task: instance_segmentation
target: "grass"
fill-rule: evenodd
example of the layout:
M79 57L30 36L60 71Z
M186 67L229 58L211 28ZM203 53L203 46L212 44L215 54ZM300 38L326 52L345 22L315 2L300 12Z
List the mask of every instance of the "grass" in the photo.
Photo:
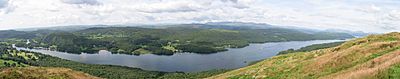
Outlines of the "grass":
M82 72L74 71L70 69L62 68L52 68L34 67L26 67L24 68L9 68L1 69L0 76L1 79L100 79L100 78L92 76L89 75Z
M400 64L397 64L391 67L386 71L385 72L387 73L383 74L388 76L382 78L400 78Z
M247 75L241 75L239 76L235 76L228 78L231 79L256 79L252 77L253 76Z

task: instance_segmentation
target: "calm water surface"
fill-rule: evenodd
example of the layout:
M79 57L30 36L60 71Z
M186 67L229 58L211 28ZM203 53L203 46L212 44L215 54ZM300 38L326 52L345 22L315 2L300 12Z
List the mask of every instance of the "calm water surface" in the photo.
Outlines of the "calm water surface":
M311 41L302 41L280 42L271 43L255 44L251 44L249 46L242 48L232 48L227 51L211 54L206 54L184 53L178 53L171 56L164 56L149 54L137 56L132 55L118 54L111 54L110 52L102 50L97 54L71 54L63 52L51 51L47 50L33 49L18 48L16 49L27 50L41 53L46 54L64 59L75 61L83 63L94 64L104 64L115 65L126 66L144 69L144 70L172 72L176 71L189 72L194 72L210 70L215 69L231 69L238 68L246 66L251 62L268 58L276 55L280 51L291 49L296 49L310 45L315 44L328 43L333 42L344 41L342 40L315 40Z

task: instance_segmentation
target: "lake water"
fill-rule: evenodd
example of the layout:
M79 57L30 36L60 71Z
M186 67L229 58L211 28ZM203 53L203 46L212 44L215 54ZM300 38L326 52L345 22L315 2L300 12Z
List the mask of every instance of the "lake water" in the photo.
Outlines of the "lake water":
M276 55L278 52L289 49L296 49L310 45L315 44L328 43L333 42L344 41L342 40L314 40L312 41L302 41L280 42L269 43L257 44L251 44L249 46L242 48L232 48L227 51L211 54L206 54L184 53L178 53L171 56L165 56L149 54L137 56L132 55L118 54L111 54L110 52L103 50L96 54L71 54L63 52L51 51L47 50L33 49L18 48L16 49L27 50L37 52L57 57L64 59L75 61L83 63L94 64L104 64L126 66L140 68L145 70L158 71L172 72L176 71L187 72L196 72L209 70L216 69L233 69L243 67L254 61L265 59Z

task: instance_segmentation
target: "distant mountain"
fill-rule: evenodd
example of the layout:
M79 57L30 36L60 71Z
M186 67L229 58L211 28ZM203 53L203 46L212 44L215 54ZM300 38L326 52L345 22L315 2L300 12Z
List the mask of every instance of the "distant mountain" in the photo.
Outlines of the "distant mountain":
M209 22L207 23L203 23L206 25L222 26L229 26L238 27L252 29L261 29L276 28L281 28L283 27L275 26L263 23L258 23L242 22Z
M272 25L264 23L260 23L244 22L209 22L204 24L208 25L219 26L224 26L237 27L251 29L263 29L278 28L291 29L301 31L307 33L315 33L319 31L319 30L307 28L300 27L294 26L282 26Z
M334 29L320 30L309 28L300 27L294 26L286 26L272 25L264 23L260 23L244 22L210 22L208 23L204 23L204 25L210 25L207 27L214 28L233 28L250 29L263 29L278 28L291 29L304 32L305 33L313 34L316 33L324 33L322 32L329 33L346 33L356 37L362 37L370 34L372 33L367 33L360 31L353 31L338 29Z
M323 31L328 32L334 32L345 33L350 34L356 37L363 37L368 35L372 33L367 33L360 31L351 31L347 30L335 29L328 29Z
M316 38L333 39L347 39L355 37L354 36L350 34L346 33L336 32L315 32L317 33L313 33L313 36Z
M71 25L69 26L59 26L47 27L31 28L20 29L16 29L14 30L21 31L31 31L46 30L52 30L65 31L69 32L74 31L82 30L95 27L110 27L112 26L104 25Z
M14 38L27 39L35 37L35 35L34 34L22 31L10 30L2 30L4 31L0 31L0 39L10 38Z
M206 23L202 23L182 24L164 24L156 25L158 24L150 25L137 25L139 24L133 25L81 25L61 26L49 27L37 28L17 29L15 30L20 31L29 31L48 30L56 30L69 32L82 30L90 28L99 27L133 27L152 28L156 28L161 29L173 27L192 27L210 29L221 29L234 30L253 29L268 29L275 28L290 29L299 31L310 34L323 32L340 33L346 33L359 37L364 36L369 34L367 33L359 32L355 32L346 30L332 29L324 30L320 30L308 28L293 26L284 26L272 25L264 23L241 22L240 22L210 22Z

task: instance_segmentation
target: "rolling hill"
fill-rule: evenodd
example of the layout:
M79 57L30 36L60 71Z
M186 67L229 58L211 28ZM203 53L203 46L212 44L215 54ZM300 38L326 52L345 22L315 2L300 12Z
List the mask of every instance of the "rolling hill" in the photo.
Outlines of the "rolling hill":
M69 69L65 68L57 68L39 67L26 67L20 68L14 67L16 68L8 68L0 69L0 78L3 79L102 79L97 77L81 72Z
M13 38L26 39L35 37L35 35L27 32L22 31L10 30L2 30L4 31L0 31L0 41L2 39Z
M372 35L362 38L355 39L344 43L340 46L308 52L300 52L276 56L262 61L253 65L235 70L225 73L208 78L211 79L224 79L228 78L233 79L313 79L317 78L326 79L383 79L400 78L400 33L389 33L391 34L377 35Z

